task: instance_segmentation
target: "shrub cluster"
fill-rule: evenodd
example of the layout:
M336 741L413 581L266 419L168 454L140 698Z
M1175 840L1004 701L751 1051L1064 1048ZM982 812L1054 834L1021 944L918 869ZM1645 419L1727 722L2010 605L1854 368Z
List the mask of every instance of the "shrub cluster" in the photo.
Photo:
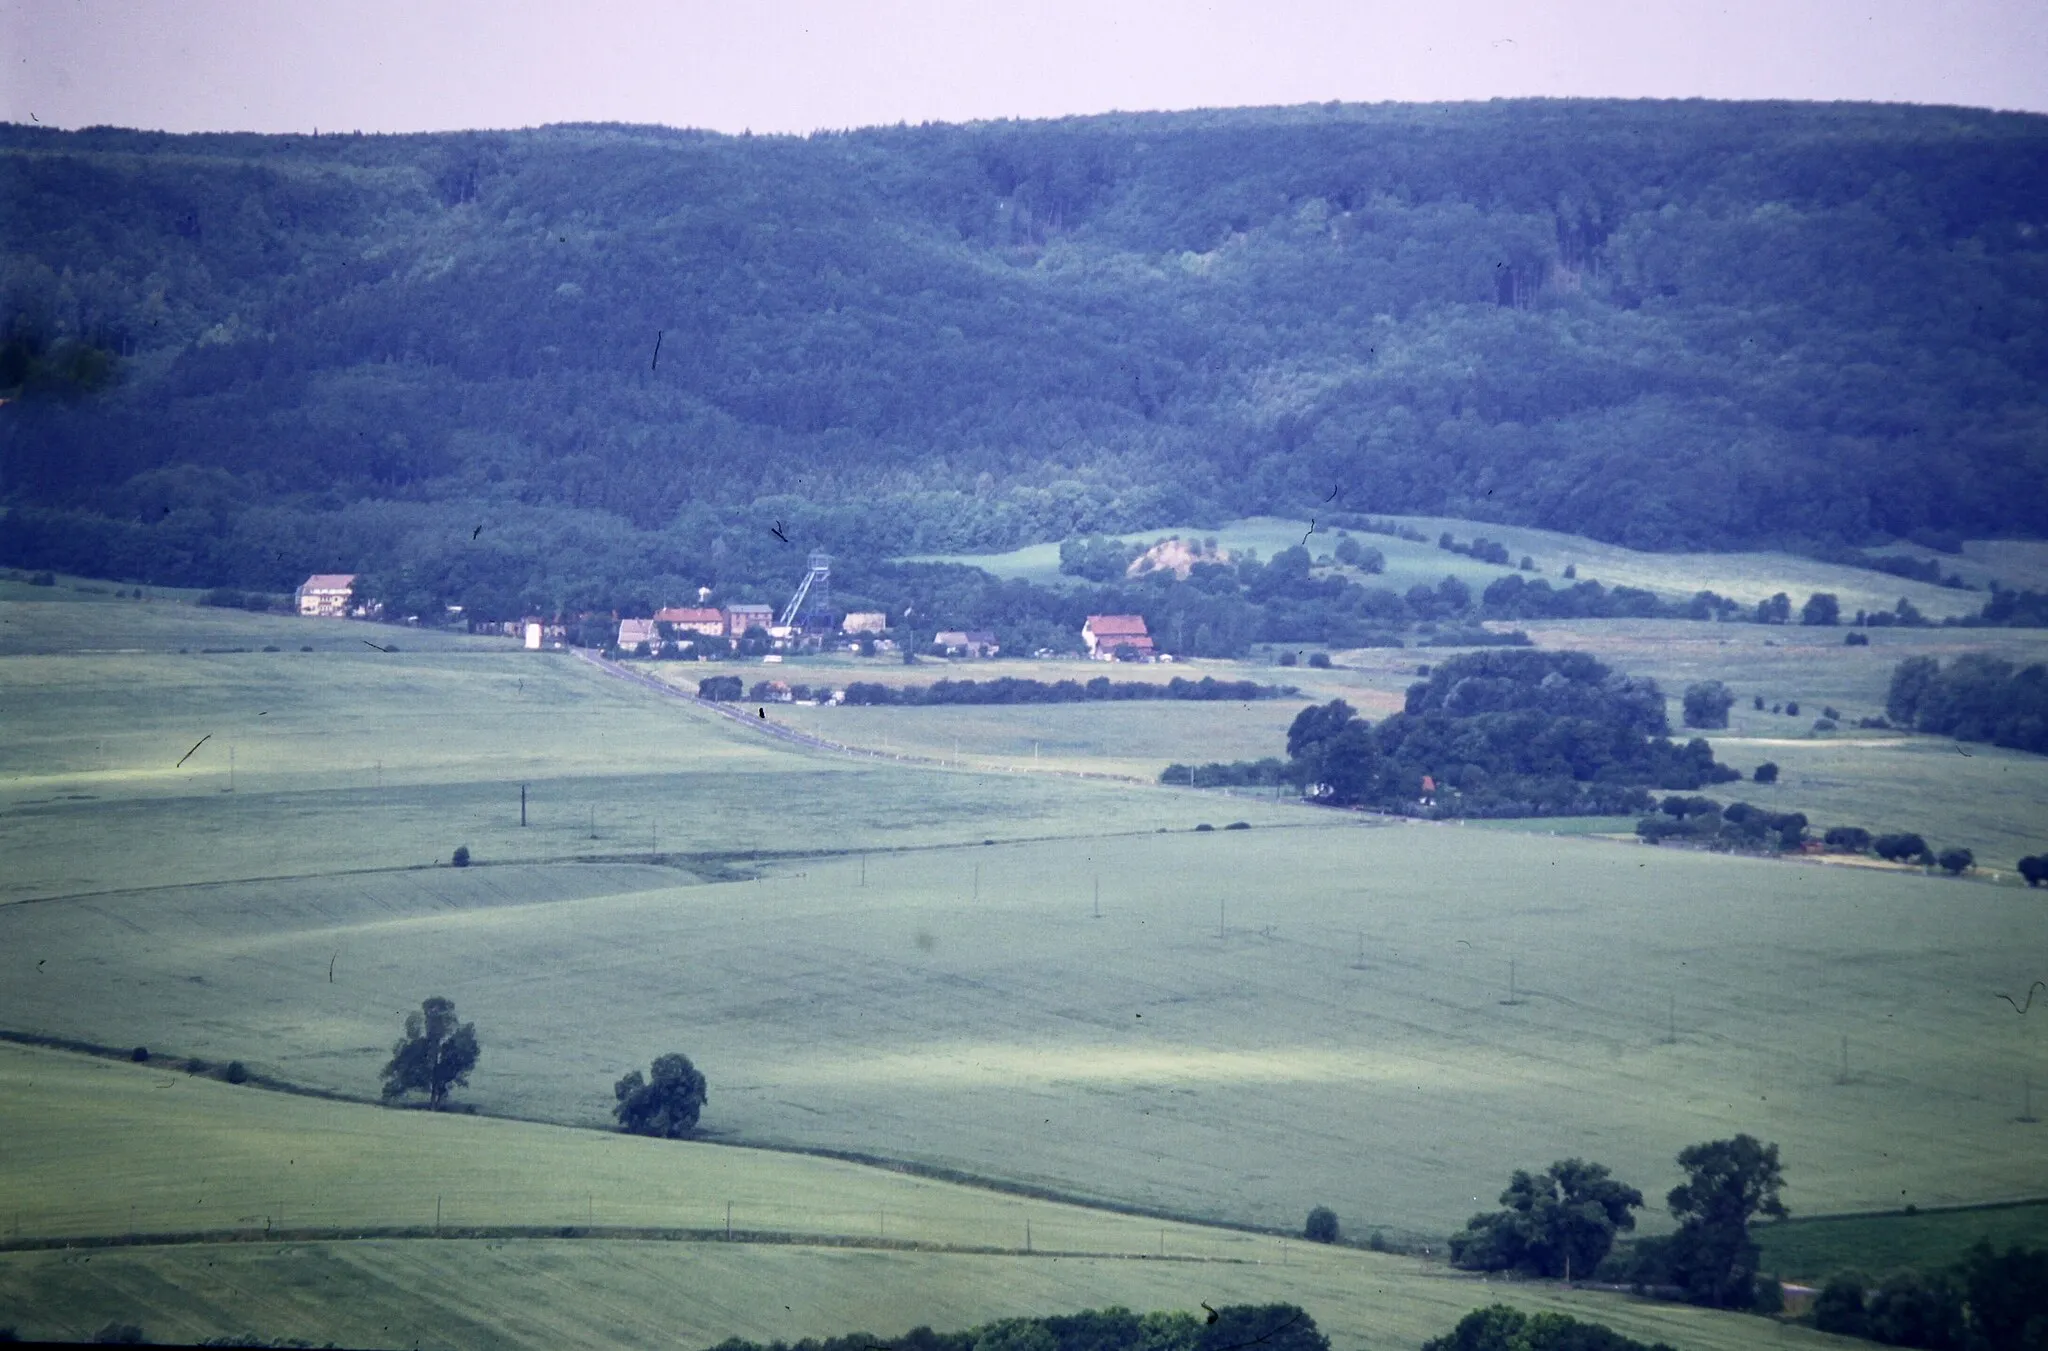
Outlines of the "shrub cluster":
M1716 762L1705 740L1674 745L1657 683L1616 673L1585 653L1529 650L1465 653L1428 668L1428 675L1409 688L1403 710L1373 727L1342 700L1303 709L1289 728L1285 765L1264 761L1194 768L1195 782L1222 785L1290 782L1317 802L1439 816L1529 816L1626 813L1650 806L1648 786L1694 788L1741 777L1736 770ZM1190 766L1174 765L1162 774L1162 782L1187 782Z
M1926 1274L1910 1269L1895 1271L1875 1282L1857 1271L1837 1273L1822 1287L1812 1310L1813 1325L1820 1331L1869 1339L1885 1345L1944 1351L1991 1351L2038 1346L2040 1330L2048 1327L2048 1251L2011 1246L2001 1254L1981 1238L1954 1267Z

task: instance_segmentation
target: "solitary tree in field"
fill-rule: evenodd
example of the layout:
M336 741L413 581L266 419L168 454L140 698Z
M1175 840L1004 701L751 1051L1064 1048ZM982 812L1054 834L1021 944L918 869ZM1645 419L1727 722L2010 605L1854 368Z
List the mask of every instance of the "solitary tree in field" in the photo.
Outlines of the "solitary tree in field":
M480 1054L474 1024L458 1022L454 1002L438 996L424 1000L420 1011L407 1015L404 1036L394 1045L392 1058L383 1071L383 1098L391 1100L413 1091L427 1092L431 1108L440 1110L453 1087L465 1083Z
M1764 1145L1747 1134L1695 1145L1680 1152L1677 1160L1689 1179L1667 1195L1668 1208L1680 1227L1669 1243L1670 1271L1693 1302L1724 1308L1747 1308L1754 1302L1759 1250L1749 1233L1749 1221L1758 1214L1781 1217L1787 1213L1778 1195L1784 1181L1776 1144Z
M1327 1207L1317 1206L1310 1211L1305 1224L1304 1235L1307 1239L1322 1243L1335 1243L1340 1236L1340 1227L1337 1215Z
M1779 774L1779 766L1774 762L1764 762L1756 767L1752 777L1755 782L1765 784L1772 784L1777 781Z
M2018 860L2018 868L2022 876L2030 887L2037 887L2048 881L2048 855L2026 856Z
M1840 609L1838 598L1830 593L1813 593L1801 609L1801 624L1808 626L1833 626L1839 623Z
M1687 727L1710 729L1727 728L1728 714L1735 698L1722 681L1714 680L1692 684L1686 688L1683 698L1683 720Z
M1971 850L1964 848L1951 848L1943 851L1938 855L1938 863L1946 873L1958 876L1974 867L1974 855Z
M652 1061L650 1080L635 1069L615 1083L615 1115L623 1131L663 1138L682 1138L694 1131L707 1096L705 1077L684 1054L670 1053Z

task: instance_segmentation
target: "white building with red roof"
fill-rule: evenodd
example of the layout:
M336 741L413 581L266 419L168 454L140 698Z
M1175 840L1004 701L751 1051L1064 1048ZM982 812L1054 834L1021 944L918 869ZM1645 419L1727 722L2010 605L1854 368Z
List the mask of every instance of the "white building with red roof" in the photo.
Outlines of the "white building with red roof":
M353 596L354 574L314 574L297 588L295 595L298 614L308 617L342 618L348 616Z
M1097 660L1147 659L1155 655L1154 645L1141 615L1091 615L1084 622L1081 634L1089 656Z

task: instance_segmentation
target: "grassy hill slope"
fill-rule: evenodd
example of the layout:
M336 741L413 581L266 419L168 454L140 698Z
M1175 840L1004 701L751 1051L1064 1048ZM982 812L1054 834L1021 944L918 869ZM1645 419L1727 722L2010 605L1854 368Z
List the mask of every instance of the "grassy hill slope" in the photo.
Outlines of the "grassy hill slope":
M1738 1316L1544 1288L1488 1286L1409 1259L1084 1210L813 1158L307 1100L191 1078L175 1071L0 1046L0 1124L10 1141L0 1171L13 1213L0 1245L0 1321L31 1337L82 1341L108 1322L134 1322L159 1341L254 1334L276 1345L292 1337L357 1345L609 1346L653 1340L705 1346L731 1335L793 1339L859 1327L892 1337L919 1323L952 1329L999 1317L1107 1306L1196 1309L1199 1302L1300 1301L1340 1346L1411 1349L1483 1302L1561 1309L1693 1351L1833 1344L1832 1340ZM4 1251L16 1239L123 1234L261 1236L271 1241L179 1243L67 1252ZM699 1231L686 1241L621 1241L604 1236L643 1226ZM331 1235L365 1227L412 1229L419 1237L337 1241ZM515 1226L568 1228L592 1237L513 1236ZM722 1241L728 1200L739 1242ZM885 1238L938 1251L888 1250ZM437 1202L446 1238L430 1238Z

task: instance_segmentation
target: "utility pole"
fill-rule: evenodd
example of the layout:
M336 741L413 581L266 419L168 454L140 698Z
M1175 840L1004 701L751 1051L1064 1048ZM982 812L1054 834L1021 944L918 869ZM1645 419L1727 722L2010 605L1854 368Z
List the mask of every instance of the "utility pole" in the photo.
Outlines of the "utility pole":
M1094 918L1099 920L1101 916L1100 907L1100 889L1099 874L1094 879L1093 889L1094 893Z
M235 789L235 746L231 743L229 747L230 755L229 778L228 792L232 793Z
M1669 995L1669 1015L1667 1044L1676 1044L1675 1003L1675 990Z
M1219 939L1226 937L1225 921L1227 901L1219 900Z
M522 782L520 789L520 826L524 828L528 825L527 812L527 804L528 786Z
M973 899L978 902L979 888L979 868L977 863L973 868Z

